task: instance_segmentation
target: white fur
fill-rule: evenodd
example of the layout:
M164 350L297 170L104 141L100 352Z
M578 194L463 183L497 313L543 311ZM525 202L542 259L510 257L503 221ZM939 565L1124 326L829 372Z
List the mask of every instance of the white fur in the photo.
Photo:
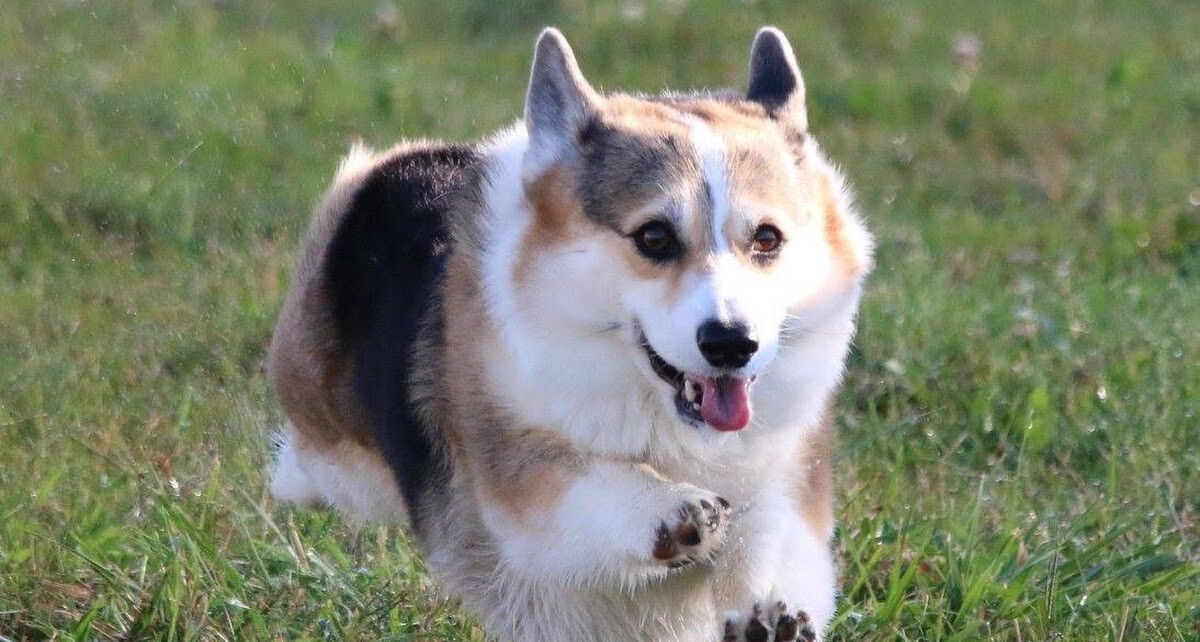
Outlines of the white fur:
M805 611L812 619L817 630L822 630L833 616L836 591L836 572L828 542L816 536L803 521L789 495L789 489L767 484L758 491L753 509L742 516L737 525L737 534L744 537L741 558L736 552L729 556L745 565L740 571L752 580L746 583L751 592L735 603L722 605L730 609L745 608L746 601L784 600L791 608Z
M276 500L308 506L322 504L333 507L357 523L371 521L402 522L406 520L404 504L391 471L378 453L344 441L324 452L300 446L289 423L278 437L280 443L270 489Z
M275 467L271 478L270 491L275 500L307 506L321 503L320 491L300 465L298 456L291 435L292 427L289 425L276 435L277 446Z
M631 590L644 587L648 581L664 579L669 569L650 555L656 529L663 523L674 525L679 519L678 509L686 501L716 501L716 494L688 484L669 483L647 466L612 462L597 462L588 473L572 481L562 500L543 515L538 529L532 532L526 527L507 523L507 517L496 510L485 514L489 524L504 534L500 540L504 559L522 574L540 578L555 578L555 583L567 588L590 589L609 587ZM570 542L567 546L546 547L546 541ZM719 545L720 541L708 541L709 548Z
M730 249L724 229L729 213L729 190L724 143L711 127L694 117L688 117L684 120L689 126L692 142L696 147L700 160L701 168L711 201L711 232L714 248L719 253L727 253Z

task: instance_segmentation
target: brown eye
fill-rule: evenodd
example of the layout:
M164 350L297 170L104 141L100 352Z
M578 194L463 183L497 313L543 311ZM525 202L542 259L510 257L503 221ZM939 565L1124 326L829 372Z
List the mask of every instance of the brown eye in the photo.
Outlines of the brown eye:
M634 232L633 238L638 251L644 256L654 261L667 261L675 258L682 253L682 247L671 226L661 221L653 221L644 225Z
M782 234L779 229L772 225L766 224L759 226L756 230L753 237L751 249L754 254L771 254L776 252L781 246L783 242Z

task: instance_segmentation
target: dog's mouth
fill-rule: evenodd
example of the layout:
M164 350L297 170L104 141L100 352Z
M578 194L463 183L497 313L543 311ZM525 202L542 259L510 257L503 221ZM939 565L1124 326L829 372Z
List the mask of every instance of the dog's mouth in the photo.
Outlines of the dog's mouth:
M745 378L723 375L712 377L688 374L673 366L655 351L639 328L640 343L647 356L653 372L675 390L674 401L679 416L688 424L697 427L705 423L720 431L729 432L741 430L748 425L751 415L749 399L749 388L755 377Z

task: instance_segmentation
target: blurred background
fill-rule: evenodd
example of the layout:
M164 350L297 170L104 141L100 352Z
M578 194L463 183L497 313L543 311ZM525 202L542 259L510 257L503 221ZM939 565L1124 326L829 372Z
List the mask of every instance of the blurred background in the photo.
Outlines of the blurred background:
M335 516L278 507L265 496L268 433L282 418L263 380L263 358L310 209L353 140L385 147L403 136L470 140L519 116L534 35L547 23L562 28L597 88L645 91L744 86L750 38L762 24L777 24L789 34L806 77L811 130L850 177L879 248L839 409L838 486L843 597L832 640L1200 640L1200 546L1197 542L1200 446L1200 3L1190 1L1020 0L1000 3L743 0L550 0L410 2L8 0L0 14L0 605L0 639L483 640L472 622L436 595L400 529L349 526Z

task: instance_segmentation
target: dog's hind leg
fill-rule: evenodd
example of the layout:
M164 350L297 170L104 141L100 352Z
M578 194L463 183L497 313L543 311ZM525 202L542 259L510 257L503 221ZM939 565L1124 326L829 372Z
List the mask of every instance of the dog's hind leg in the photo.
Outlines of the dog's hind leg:
M300 463L300 456L297 451L297 445L293 427L289 422L273 437L277 445L275 467L271 478L270 489L271 495L279 501L309 507L315 507L323 503L318 489Z
M405 506L392 473L377 451L367 449L345 438L336 444L319 449L306 445L290 425L281 436L276 465L271 482L271 493L278 500L310 507L323 505L333 507L353 521L361 523L368 521L403 522L407 519Z

